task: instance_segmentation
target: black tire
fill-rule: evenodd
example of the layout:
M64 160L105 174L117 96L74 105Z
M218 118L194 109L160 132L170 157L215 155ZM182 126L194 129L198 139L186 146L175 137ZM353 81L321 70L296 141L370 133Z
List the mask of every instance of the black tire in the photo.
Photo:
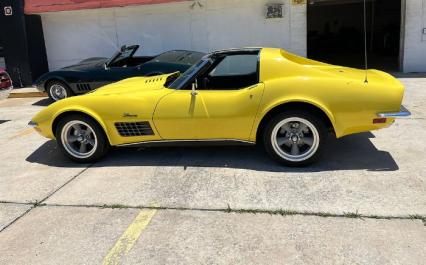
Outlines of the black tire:
M46 85L46 91L48 95L51 100L56 101L73 96L74 96L74 94L73 92L67 84L61 81L55 80L51 80L53 81L49 81ZM52 89L53 86L59 86L63 88L65 93L65 97L64 98L60 98L51 91L55 89Z
M55 134L58 145L60 149L67 157L76 162L83 163L88 163L95 162L99 160L109 151L110 145L108 140L102 127L93 119L83 115L73 114L63 117L58 123ZM67 143L62 136L66 134L64 130L68 131L67 127L74 122L77 122L81 124L85 124L89 126L81 125L81 129L82 128L86 127L86 131L90 127L92 134L96 137L90 136L91 140L95 140L96 146L91 149L87 156L82 157L77 154L73 154L72 149L74 147L78 148L78 145L82 143L77 140L73 142ZM88 144L89 148L92 145Z
M323 121L310 113L305 111L286 111L277 115L270 120L265 127L262 139L265 149L270 156L275 160L284 165L292 167L300 167L308 165L318 160L325 145L327 138L327 130ZM294 154L292 149L294 144L298 145L295 149L300 151L302 147L306 149L305 157L298 157L296 151ZM298 120L292 123L284 123L286 124L291 124L290 129L284 132L279 125L286 121L290 121L293 119ZM299 131L291 126L296 126L294 123L299 123L300 127L300 120L304 126L308 128L305 136L303 131ZM274 144L272 134L273 136L281 139L285 139L285 143L280 145L278 139ZM308 142L315 142L311 147L305 143L304 136L307 141L309 137L313 139ZM295 141L293 137L294 135L299 140ZM314 129L310 129L312 125ZM301 132L303 136L299 136ZM304 121L307 121L305 125Z

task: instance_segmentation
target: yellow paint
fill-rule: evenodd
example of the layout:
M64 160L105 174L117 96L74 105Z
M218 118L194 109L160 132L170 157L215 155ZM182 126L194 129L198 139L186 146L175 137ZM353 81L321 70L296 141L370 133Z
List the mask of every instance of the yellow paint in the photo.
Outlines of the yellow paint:
M375 70L368 70L369 82L365 83L365 71L351 68L332 65L311 60L274 48L263 48L260 53L260 66L259 83L253 86L237 90L199 90L196 96L191 95L191 91L170 89L164 86L168 74L155 77L135 77L105 86L89 94L73 97L54 103L37 114L32 120L39 124L38 129L43 136L54 139L52 124L59 115L71 111L85 113L97 121L105 131L111 145L129 144L146 141L165 140L231 139L255 142L260 123L267 113L278 106L292 102L302 102L318 107L328 116L338 137L387 127L395 121L389 118L386 124L373 124L372 122L379 112L396 112L400 110L405 89L400 82L386 73ZM150 121L155 135L130 137L121 137L114 126L115 122ZM134 113L138 117L123 117L123 113Z
M154 114L153 121L162 138L169 139L182 139L186 140L195 139L235 139L248 140L262 95L264 88L263 83L243 89L219 91L209 90L199 90L197 96L192 96L190 91L186 90L179 90L171 94L160 101Z
M156 212L155 208L150 210L142 210L129 226L116 243L111 249L107 255L104 259L103 264L106 265L110 265L121 264L121 258L129 252L132 248L144 230L150 222Z
M14 135L9 138L9 139L13 139L28 135L29 135L35 132L35 130L31 128L27 129L21 131Z

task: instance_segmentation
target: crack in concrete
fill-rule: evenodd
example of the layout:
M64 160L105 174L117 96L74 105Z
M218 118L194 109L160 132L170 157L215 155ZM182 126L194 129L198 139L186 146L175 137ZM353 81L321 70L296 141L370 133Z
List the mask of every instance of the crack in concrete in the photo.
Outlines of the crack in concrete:
M62 185L58 188L49 194L44 198L38 202L35 203L37 207L37 205L42 203L48 199L53 195L56 193L68 184L74 180L79 176L85 172L87 170L95 164L93 163L91 164L90 164L85 168L78 173L67 181Z
M32 202L34 203L24 203L14 202L0 201L0 203L8 204L6 203L13 204L30 205L33 207L31 207L23 213L14 219L8 224L1 229L0 228L0 233L7 229L9 227L27 214L33 209L40 206L41 204L53 195L60 190L79 176L92 166L94 164L90 164L75 175L73 176L63 184L55 190L42 199L43 200Z
M116 204L107 205L107 204L64 204L30 203L19 203L3 201L0 201L0 203L18 204L33 205L31 209L37 207L64 207L87 208L110 209L140 209L165 210L188 211L215 212L245 214L263 214L287 216L310 216L328 218L336 218L359 219L363 220L366 219L389 220L421 220L426 227L426 215L413 214L405 215L374 215L362 214L358 212L345 212L342 214L336 213L307 211L287 210L283 209L277 210L253 209L232 209L228 204L228 208L211 208L213 209L203 208L177 207L145 206L135 206Z

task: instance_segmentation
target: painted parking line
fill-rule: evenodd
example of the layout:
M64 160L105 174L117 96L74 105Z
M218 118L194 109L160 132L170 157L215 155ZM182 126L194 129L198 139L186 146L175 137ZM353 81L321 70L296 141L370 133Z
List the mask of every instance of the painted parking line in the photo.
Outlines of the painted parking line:
M36 131L32 128L28 128L30 129L26 129L21 131L14 135L9 138L9 139L13 139L28 135L33 133Z
M129 252L132 248L155 214L157 210L153 209L148 210L142 210L129 226L119 239L118 239L116 243L111 249L107 255L104 259L103 264L106 265L112 265L121 264L121 258Z

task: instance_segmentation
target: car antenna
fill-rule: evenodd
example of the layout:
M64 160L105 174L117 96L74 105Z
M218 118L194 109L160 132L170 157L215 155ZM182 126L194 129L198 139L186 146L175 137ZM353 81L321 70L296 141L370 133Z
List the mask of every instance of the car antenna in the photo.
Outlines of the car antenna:
M364 83L368 84L368 60L367 41L367 19L366 4L366 0L364 0L363 3L363 9L364 27L364 55L365 63L364 61L365 67L365 79Z

